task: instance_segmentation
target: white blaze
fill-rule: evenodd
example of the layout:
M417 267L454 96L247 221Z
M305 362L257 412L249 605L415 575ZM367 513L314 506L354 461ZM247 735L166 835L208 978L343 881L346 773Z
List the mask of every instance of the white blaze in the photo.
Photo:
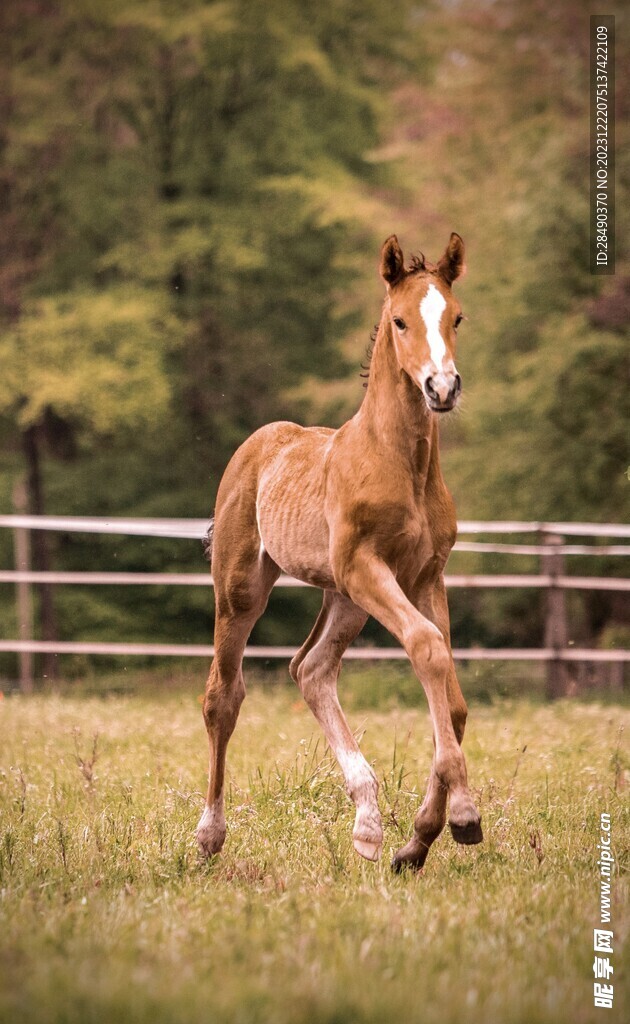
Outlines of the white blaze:
M446 346L440 331L440 323L442 314L446 306L446 301L435 285L431 284L419 307L420 313L425 325L431 358L439 374L443 369L443 361L446 354Z

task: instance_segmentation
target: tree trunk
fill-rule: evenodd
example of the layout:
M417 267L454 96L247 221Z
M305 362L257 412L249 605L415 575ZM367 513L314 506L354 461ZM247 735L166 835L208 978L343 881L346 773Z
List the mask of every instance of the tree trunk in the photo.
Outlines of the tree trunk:
M32 425L23 434L23 448L27 466L27 475L26 482L29 513L33 515L44 515L44 506L40 459L38 428ZM42 640L53 641L57 639L57 626L52 585L45 583L37 584L39 600L40 629ZM50 570L50 553L47 533L40 530L32 530L32 541L33 563L35 571L46 572ZM42 657L42 669L44 678L54 681L57 677L57 655L52 653L44 653Z

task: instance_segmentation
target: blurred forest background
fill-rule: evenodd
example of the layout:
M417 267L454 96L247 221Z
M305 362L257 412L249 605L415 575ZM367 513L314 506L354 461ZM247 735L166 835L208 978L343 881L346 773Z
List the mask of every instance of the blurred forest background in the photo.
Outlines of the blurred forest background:
M617 274L598 278L589 273L589 16L597 8L582 0L399 0L394 4L363 0L14 0L0 12L0 508L10 513L16 484L24 482L30 511L72 515L207 516L224 466L239 443L261 424L280 418L337 426L354 413L363 395L360 367L382 304L377 257L383 238L396 231L405 250L437 258L454 229L466 239L468 273L457 289L466 314L457 362L465 384L463 410L443 424L444 469L461 518L622 521L627 500L630 162L628 158L627 6L605 6L617 19ZM64 588L42 596L46 629L63 639L208 641L212 594L201 588ZM203 571L201 545L185 542L67 535L33 536L35 568ZM451 597L456 645L536 645L542 638L537 592L457 592ZM277 593L253 641L296 643L307 633L320 599L311 592ZM624 609L614 594L571 598L572 639L604 644L620 642ZM12 587L0 589L2 636L17 635ZM581 572L620 573L619 563L604 558L571 567ZM13 565L11 533L0 531L0 563ZM457 568L489 570L490 562L458 554ZM0 660L0 673L15 675L15 658ZM85 671L86 663L73 658L66 671ZM496 556L496 567L526 567Z

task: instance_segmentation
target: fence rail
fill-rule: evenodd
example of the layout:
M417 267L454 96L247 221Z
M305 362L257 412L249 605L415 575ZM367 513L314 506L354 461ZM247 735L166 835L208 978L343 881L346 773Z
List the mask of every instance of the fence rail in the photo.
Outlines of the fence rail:
M96 654L118 656L135 656L214 657L214 645L170 644L63 641L0 641L0 652L17 652L77 654ZM562 650L547 648L474 648L452 649L453 657L459 661L536 661L545 662L555 659L565 662L617 663L630 661L630 650L602 650L570 647ZM377 648L367 647L348 647L343 659L354 660L407 660L407 653L401 647ZM277 659L291 659L299 647L257 645L245 647L245 657L270 660Z
M458 525L459 535L535 535L537 543L458 540L453 550L468 553L539 557L541 571L536 573L452 574L446 576L447 588L537 588L546 592L545 639L543 648L455 649L452 654L459 661L533 661L546 663L549 695L556 695L565 688L567 664L581 662L620 664L630 661L630 651L577 648L569 644L564 593L569 590L630 592L630 578L573 575L566 572L565 558L576 556L622 557L630 554L630 544L599 543L603 540L630 540L630 525L620 524L461 521ZM14 530L16 568L0 570L0 583L16 585L20 639L0 640L0 652L19 653L23 688L28 690L32 653L126 656L171 656L212 657L213 645L40 640L33 639L29 608L31 585L141 586L214 586L210 573L146 572L103 572L35 571L30 566L28 537L31 530L202 540L209 522L201 519L158 519L1 515L0 527ZM351 646L344 656L349 659L377 660L406 658L403 649ZM292 657L297 648L282 646L247 646L245 656L268 659ZM276 587L305 587L304 582L282 575L276 583ZM595 543L565 543L566 537L588 538Z
M0 570L0 583L44 583L62 585L157 585L215 586L212 577L208 574L182 573L106 572L76 571L72 572L5 570ZM448 588L548 588L552 586L562 589L617 591L630 591L630 579L574 576L556 576L549 574L509 574L475 575L459 574L445 576L445 582ZM280 576L274 586L278 588L294 587L305 588L311 585L300 580L286 576Z
M201 539L207 531L209 519L104 517L12 515L0 515L0 527L34 529L52 531L168 537L178 539ZM630 539L630 525L622 524L575 523L554 522L460 521L458 527L459 534L543 534L553 536L609 537Z

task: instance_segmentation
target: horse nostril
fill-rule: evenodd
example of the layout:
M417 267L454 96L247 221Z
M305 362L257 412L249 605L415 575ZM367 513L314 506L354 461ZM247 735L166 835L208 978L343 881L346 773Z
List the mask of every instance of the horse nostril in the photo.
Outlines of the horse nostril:
M428 377L425 382L425 387L427 394L429 398L435 401L439 401L439 395L434 386L433 385L433 377Z
M424 382L424 389L427 399L437 408L444 409L452 407L461 390L462 385L459 374L453 374L449 373L448 375L442 374L427 377Z

